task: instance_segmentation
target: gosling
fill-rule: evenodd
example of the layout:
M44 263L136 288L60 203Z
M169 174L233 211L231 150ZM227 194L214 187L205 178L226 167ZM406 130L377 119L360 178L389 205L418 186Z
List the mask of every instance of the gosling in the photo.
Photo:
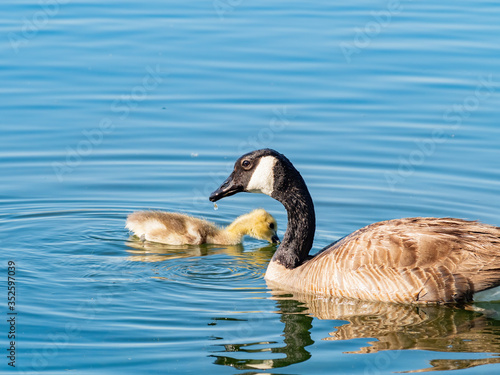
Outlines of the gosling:
M263 209L257 209L239 217L227 227L221 228L212 223L205 220L178 213L158 211L138 211L129 215L126 222L126 227L142 240L173 245L199 245L205 243L227 245L234 245L242 243L242 238L246 235L273 243L280 243L277 233L277 223L273 216Z

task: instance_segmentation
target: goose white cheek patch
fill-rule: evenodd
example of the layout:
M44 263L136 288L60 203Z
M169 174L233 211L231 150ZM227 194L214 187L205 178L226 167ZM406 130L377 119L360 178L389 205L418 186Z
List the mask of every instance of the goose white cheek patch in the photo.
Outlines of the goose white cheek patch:
M251 178L247 186L247 191L255 193L262 193L271 196L274 189L274 167L277 161L273 156L266 156L261 158L259 163L257 167L253 173Z

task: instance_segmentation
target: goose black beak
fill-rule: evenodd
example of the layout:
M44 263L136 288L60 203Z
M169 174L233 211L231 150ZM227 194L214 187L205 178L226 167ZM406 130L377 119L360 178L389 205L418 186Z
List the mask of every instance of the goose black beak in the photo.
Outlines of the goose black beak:
M273 244L280 244L280 241L278 236L276 235L278 234L276 234L272 236L271 240Z
M240 192L243 192L244 190L243 186L235 183L233 177L233 172L222 184L219 188L212 193L209 198L210 201L215 202L225 197L233 195Z

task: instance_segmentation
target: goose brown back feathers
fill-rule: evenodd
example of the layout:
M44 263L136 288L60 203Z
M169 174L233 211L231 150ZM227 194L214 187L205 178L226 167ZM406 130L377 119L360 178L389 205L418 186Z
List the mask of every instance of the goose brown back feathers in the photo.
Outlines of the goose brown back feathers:
M433 302L442 303L471 301L474 293L500 285L500 228L471 221L449 218L406 218L375 223L356 231L321 251L318 255L291 271L277 269L276 265L270 265L266 278L281 285L286 285L296 290L307 291L330 296L352 297L370 300L386 300L396 302Z

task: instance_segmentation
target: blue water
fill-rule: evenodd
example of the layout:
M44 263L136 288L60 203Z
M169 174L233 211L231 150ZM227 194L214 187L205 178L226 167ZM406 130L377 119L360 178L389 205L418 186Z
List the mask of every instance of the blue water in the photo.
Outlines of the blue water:
M497 374L500 370L500 303L476 304L487 312L322 300L270 290L262 277L276 247L247 237L241 246L141 246L123 227L129 212L149 208L188 213L224 225L253 208L263 207L276 217L282 237L287 223L284 208L266 195L242 194L222 200L216 212L207 196L227 177L237 156L253 149L271 146L289 157L304 176L315 202L318 222L313 252L360 227L376 221L407 216L450 216L478 220L500 227L500 43L500 3L491 1L356 1L351 3L247 0L142 1L111 1L32 0L3 2L0 6L0 176L0 248L3 285L7 285L8 261L14 262L16 286L15 369L8 365L7 289L2 294L1 373L88 374L189 373L200 374L325 374L338 373L369 374L429 370L466 374Z

